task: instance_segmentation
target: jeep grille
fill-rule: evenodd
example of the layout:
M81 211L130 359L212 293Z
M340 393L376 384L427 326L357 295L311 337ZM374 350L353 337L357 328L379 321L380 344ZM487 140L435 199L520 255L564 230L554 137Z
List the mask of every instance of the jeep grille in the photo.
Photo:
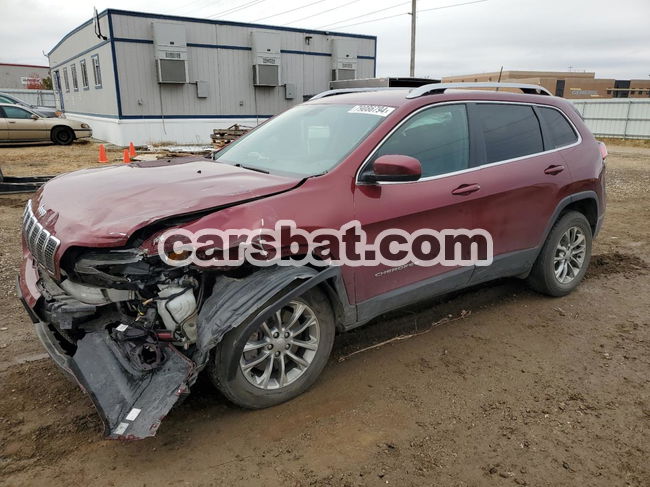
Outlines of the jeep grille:
M36 262L42 265L51 273L55 273L55 254L60 244L60 240L50 234L37 220L32 210L30 200L27 204L23 216L23 237L29 250Z

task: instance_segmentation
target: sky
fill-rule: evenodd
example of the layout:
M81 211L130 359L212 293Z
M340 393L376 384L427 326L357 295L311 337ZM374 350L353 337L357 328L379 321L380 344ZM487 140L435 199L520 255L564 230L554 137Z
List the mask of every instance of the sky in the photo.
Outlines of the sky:
M475 0L417 0L416 76L431 78L503 69L596 71L596 77L625 79L650 77L650 0L485 0L475 3L467 3ZM58 1L36 0L0 0L0 62L47 65L45 54L70 30L92 17L93 5L100 11L111 8L185 16L260 23L374 35L378 36L377 76L407 76L409 71L411 1L391 0L159 0L155 2L138 0L72 0Z

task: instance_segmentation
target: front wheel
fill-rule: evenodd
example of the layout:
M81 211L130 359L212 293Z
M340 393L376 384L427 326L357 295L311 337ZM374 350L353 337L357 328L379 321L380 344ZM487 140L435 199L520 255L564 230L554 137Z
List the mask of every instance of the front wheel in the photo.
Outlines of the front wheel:
M75 137L74 132L70 128L66 127L56 127L52 130L51 137L52 141L56 144L61 145L69 145L73 142Z
M590 261L592 245L592 231L589 223L583 214L575 211L570 211L563 215L553 226L528 278L528 282L532 288L539 292L553 296L564 296L574 290L583 278Z
M290 400L305 391L314 383L326 364L332 348L335 332L334 318L329 302L324 294L315 288L284 306L260 325L245 324L229 332L217 346L208 368L210 378L219 390L232 402L245 408L256 409L268 407Z

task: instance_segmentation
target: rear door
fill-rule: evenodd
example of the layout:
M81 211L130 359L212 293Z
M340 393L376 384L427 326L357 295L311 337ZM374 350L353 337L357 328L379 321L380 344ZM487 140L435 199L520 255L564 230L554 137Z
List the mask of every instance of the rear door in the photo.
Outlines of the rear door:
M546 229L558 203L565 195L565 191L571 180L570 172L558 150L544 137L537 110L533 105L513 103L478 102L468 105L474 131L483 148L482 159L477 179L481 188L476 217L476 226L490 232L493 241L494 263L487 267L477 267L471 283L476 283L496 277L516 274L527 269L536 258L538 246L542 243Z
M9 139L13 141L26 141L49 140L49 126L40 119L35 120L31 118L33 114L29 111L15 105L13 106L3 106L4 110L9 132Z

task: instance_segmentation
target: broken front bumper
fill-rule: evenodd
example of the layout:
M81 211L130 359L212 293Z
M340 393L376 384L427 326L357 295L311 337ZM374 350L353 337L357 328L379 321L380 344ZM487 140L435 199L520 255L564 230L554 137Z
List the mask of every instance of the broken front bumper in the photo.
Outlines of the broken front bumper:
M150 370L140 370L134 366L124 352L106 330L102 329L87 333L76 342L76 347L67 346L64 338L54 325L46 323L34 308L40 297L36 283L38 279L34 277L35 269L29 256L24 262L17 288L20 299L35 325L37 335L54 362L89 395L104 424L104 435L111 439L139 439L155 435L162 420L181 396L189 392L189 386L195 375L195 364L182 354L171 344L160 344L161 366Z

